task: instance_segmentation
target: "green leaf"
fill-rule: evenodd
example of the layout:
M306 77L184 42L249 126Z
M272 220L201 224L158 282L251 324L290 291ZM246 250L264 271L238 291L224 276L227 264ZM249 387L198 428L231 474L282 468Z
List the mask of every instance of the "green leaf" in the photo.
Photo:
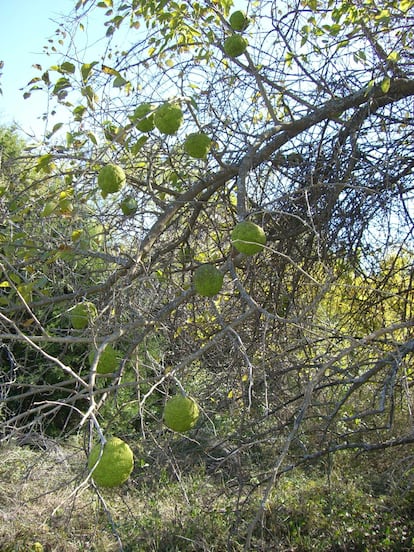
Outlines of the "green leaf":
M62 127L64 123L60 122L61 123L56 123L53 127L51 131L47 134L47 138L49 138L58 131Z
M41 77L34 77L34 78L30 80L27 84L27 86L29 86L35 83L40 81L41 79L42 81Z
M132 145L131 149L131 153L135 154L138 153L138 152L148 140L148 136L142 136Z
M81 89L81 94L85 97L87 98L88 105L90 109L94 109L94 104L98 101L98 97L95 93L91 86L87 86Z
M288 51L285 56L285 62L288 68L289 67L292 65L292 61L295 57L295 55L293 52L289 51Z
M53 156L50 154L46 154L44 155L39 157L38 161L35 167L36 172L44 171L47 173L51 173L55 166L53 162Z
M57 202L53 201L48 201L44 206L42 211L40 215L42 218L50 216L56 208L57 206Z
M59 66L59 70L64 73L68 73L72 74L75 73L75 69L76 69L74 64L70 62L64 62L63 64Z
M69 132L67 132L66 135L66 147L69 148L70 148L74 140L74 136L73 133Z
M73 113L75 121L80 122L82 119L84 114L87 109L85 106L81 105L78 105L73 111Z
M16 284L20 284L21 283L21 279L18 274L13 273L9 275L9 279L14 283Z
M49 75L49 72L47 71L43 73L41 77L42 80L48 87L51 83Z
M81 66L81 73L82 79L84 84L86 84L89 79L94 66L98 64L100 62L94 61L90 63L86 63Z
M327 30L331 36L337 36L342 29L342 25L338 24L332 24L334 25L326 26Z
M58 97L62 97L62 93L66 93L65 92L66 89L71 87L71 83L70 82L66 77L62 77L56 82L52 93L58 96Z
M99 144L98 143L96 136L92 132L88 132L87 135L91 142L95 145Z
M23 299L26 303L30 303L32 300L32 294L34 286L34 282L28 282L30 283L21 284L17 286L17 289Z
M304 6L309 7L312 11L316 11L318 7L318 3L317 0L306 0L303 2Z
M115 78L113 83L113 87L119 88L124 86L129 82L125 79L120 75Z

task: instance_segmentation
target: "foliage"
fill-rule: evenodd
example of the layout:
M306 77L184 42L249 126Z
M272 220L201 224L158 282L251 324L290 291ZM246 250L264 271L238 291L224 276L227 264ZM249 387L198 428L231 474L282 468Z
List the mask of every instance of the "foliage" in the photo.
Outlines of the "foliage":
M24 96L47 92L51 107L51 126L39 147L23 142L12 128L1 130L0 245L1 433L5 441L27 434L66 439L72 434L86 436L89 444L121 430L128 445L138 441L157 467L159 454L178 476L172 450L184 444L163 426L162 415L166 399L178 392L194 397L201 415L185 441L197 458L207 450L224 480L238 482L226 489L226 514L234 525L224 528L246 550L256 546L267 530L304 548L338 537L345 546L394 546L393 537L373 530L379 521L369 491L351 485L338 490L346 509L332 502L317 476L320 494L308 497L306 479L288 506L293 525L279 525L286 512L274 500L291 470L293 481L300 468L362 452L378 453L412 444L413 264L413 157L411 108L414 91L412 56L414 6L411 1L364 3L304 1L298 6L267 1L249 4L248 26L231 23L232 3L227 0L194 3L79 1L72 16L64 20L51 47L63 58L31 79ZM217 267L222 285L218 294L197 295L193 282L199 265ZM95 52L75 46L91 20L103 20L102 39L107 46ZM236 246L232 229L248 224L261 231L252 255ZM118 367L109 377L96 370L105 349L119 352ZM368 529L352 528L344 518L352 502L365 511ZM70 319L75 305L91 303L97 314L75 328ZM102 194L99 176L102 167L117 167L118 183ZM189 156L187 136L207 137L204 151ZM228 55L226 44L235 37L244 50ZM330 514L338 519L340 534L329 533ZM154 547L182 547L182 542L155 543ZM373 532L371 542L363 544L365 530ZM194 513L195 529L204 516ZM149 516L151 530L160 523ZM381 522L392 524L382 511ZM126 515L123 524L136 523Z
M368 551L383 550L409 550L412 545L412 538L410 534L410 510L400 506L396 508L390 507L390 498L384 495L375 496L364 478L357 475L343 483L340 474L333 473L333 481L322 477L309 478L299 473L296 478L289 479L282 483L274 503L270 501L266 511L265 531L273 534L273 538L286 540L296 550L364 550Z

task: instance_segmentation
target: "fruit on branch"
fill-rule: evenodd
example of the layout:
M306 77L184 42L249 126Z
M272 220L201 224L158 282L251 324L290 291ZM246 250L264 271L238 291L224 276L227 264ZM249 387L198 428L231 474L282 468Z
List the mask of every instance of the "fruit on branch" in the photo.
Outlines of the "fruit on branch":
M229 22L233 30L238 31L242 31L246 30L248 26L250 21L245 12L240 10L236 10L238 11L235 11L230 15Z
M152 105L146 102L139 105L135 110L132 116L129 117L137 129L143 132L149 132L154 129L154 115L152 112Z
M207 297L211 297L217 294L221 290L223 283L223 274L213 265L209 264L205 264L200 266L195 270L193 278L193 283L196 290L200 295Z
M138 130L144 133L146 133L151 132L154 128L155 127L154 120L154 115L152 114L147 117L144 118L135 125Z
M149 102L145 102L140 104L135 108L133 115L130 117L132 121L135 121L141 119L150 113L152 109L152 105Z
M202 132L200 133L192 133L187 136L184 143L184 150L190 157L202 159L206 157L212 145L212 141L208 135Z
M116 436L108 439L103 447L102 455L101 456L102 444L98 443L93 447L89 455L88 462L88 468L90 471L96 466L92 473L92 477L96 485L103 487L113 487L121 485L129 478L134 466L134 460L133 453L128 444Z
M183 113L181 109L178 105L167 102L158 107L154 114L154 122L155 126L158 130L164 134L171 135L175 134L180 127L183 121Z
M126 177L123 169L118 165L112 164L108 164L101 168L98 174L98 185L102 192L102 195L105 196L108 194L117 192L124 186L126 181Z
M138 204L137 206L137 201L132 197L128 196L121 201L120 206L121 209L123 214L127 216L134 215L137 210Z
M266 243L266 236L264 230L256 224L250 221L242 221L235 226L231 234L231 240L233 245L238 251L247 255L253 255L256 253L261 251Z
M163 416L165 425L170 429L177 432L184 432L193 428L198 420L199 414L199 409L197 403L191 397L178 394L167 400L164 408L164 412Z
M248 45L248 40L238 34L233 34L228 37L224 40L223 48L226 54L231 57L237 57L244 53Z
M98 313L95 306L92 302L84 301L86 302L79 303L69 310L69 316L71 324L74 329L84 329L96 318Z
M110 345L108 344L101 354L96 368L96 374L109 374L114 372L118 369L120 358L119 352ZM92 350L89 354L88 359L91 367L97 353L96 350Z

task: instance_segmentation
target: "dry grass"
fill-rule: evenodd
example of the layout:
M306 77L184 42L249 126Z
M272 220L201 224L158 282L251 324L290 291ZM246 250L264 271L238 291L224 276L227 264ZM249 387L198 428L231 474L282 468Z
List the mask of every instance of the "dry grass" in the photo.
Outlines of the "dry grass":
M0 552L30 552L35 542L41 542L45 552L111 551L170 551L181 550L208 551L221 550L224 543L219 537L226 534L222 526L229 521L222 515L229 500L225 495L217 496L217 487L213 485L210 489L203 473L195 470L179 481L154 465L147 479L138 465L130 481L118 489L108 489L100 493L91 485L82 485L85 475L85 454L80 446L58 445L50 441L42 451L28 446L6 445L0 448ZM218 547L210 541L212 534L219 543Z
M78 489L84 474L84 455L80 448L54 446L41 451L14 445L7 445L0 448L0 552L30 551L34 542L40 542L46 551L73 552L83 550L110 551L120 550L110 530L104 532L101 525L96 531L98 519L102 517L102 510L93 492L88 488Z
M170 459L176 461L174 471L169 470L166 457L150 454L147 461L140 461L138 437L135 441L136 467L128 483L118 488L98 492L91 484L84 485L86 458L82 447L76 442L59 445L52 441L42 444L43 448L8 444L0 448L0 552L32 552L34 542L41 542L44 552L70 552L85 551L108 552L238 552L243 550L245 530L255 513L261 495L238 487L235 480L222 479L209 475L201 462L187 466L185 454L182 466L174 455ZM281 479L268 504L261 524L254 536L252 550L256 552L289 550L324 552L351 550L368 552L412 550L414 545L412 514L414 493L412 478L412 458L408 456L403 469L405 494L387 494L386 488L375 491L370 472L363 463L352 470L344 458L331 475L329 485L325 474L318 469L294 472Z

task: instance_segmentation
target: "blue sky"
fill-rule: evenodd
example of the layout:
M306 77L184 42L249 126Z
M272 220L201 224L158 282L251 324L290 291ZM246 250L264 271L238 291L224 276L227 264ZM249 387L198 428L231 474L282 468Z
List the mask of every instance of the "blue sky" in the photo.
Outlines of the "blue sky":
M44 46L48 44L47 39L54 36L62 15L70 13L76 4L76 0L18 0L12 1L0 0L0 60L4 61L3 75L0 80L3 94L0 98L0 125L10 124L15 121L27 131L33 130L37 133L42 132L45 124L38 120L40 114L47 110L47 97L43 94L33 94L31 98L24 100L22 88L35 76L39 76L39 72L31 66L36 63L40 63L45 69L57 60L44 54Z

